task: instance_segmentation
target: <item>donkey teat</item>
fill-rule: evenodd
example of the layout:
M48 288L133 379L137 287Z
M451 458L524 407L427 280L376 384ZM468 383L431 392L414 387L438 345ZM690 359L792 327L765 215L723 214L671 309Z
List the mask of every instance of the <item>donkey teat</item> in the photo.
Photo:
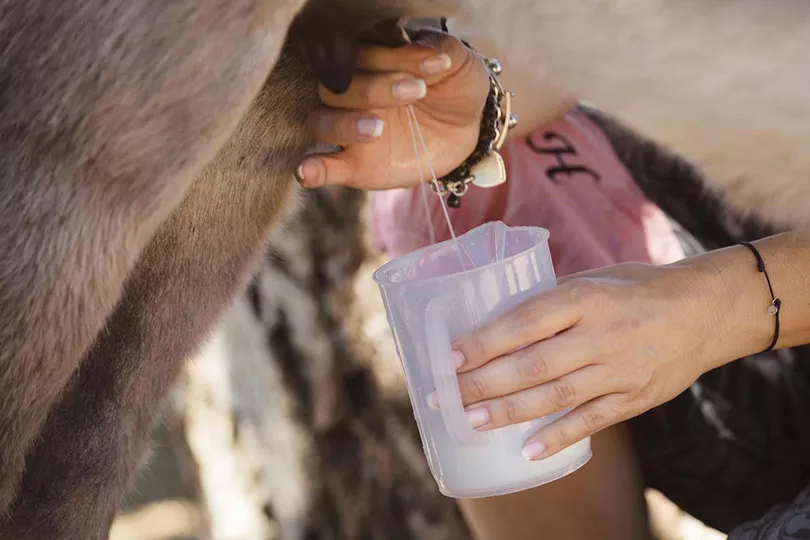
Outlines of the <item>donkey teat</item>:
M351 82L352 75L357 66L358 50L361 43L393 47L403 45L409 42L403 26L409 19L449 16L466 0L311 0L298 15L290 29L290 40L299 48L315 79L332 92L340 94L347 90Z

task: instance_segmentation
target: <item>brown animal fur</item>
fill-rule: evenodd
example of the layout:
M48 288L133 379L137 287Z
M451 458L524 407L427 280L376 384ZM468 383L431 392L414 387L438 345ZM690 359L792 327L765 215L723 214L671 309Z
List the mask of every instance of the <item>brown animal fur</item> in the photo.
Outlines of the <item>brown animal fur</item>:
M108 530L130 478L145 451L149 432L160 404L180 368L247 278L255 259L261 254L266 232L285 201L291 182L286 180L307 141L302 129L304 107L286 108L283 100L299 86L310 86L300 74L290 77L290 64L278 66L287 71L287 87L266 85L248 116L225 147L191 187L185 200L161 227L141 257L125 287L123 298L47 423L41 443L30 453L20 493L2 538L91 538ZM279 135L269 136L274 126Z
M47 415L120 298L126 277L162 222L180 202L192 180L216 152L244 114L270 70L284 38L277 21L293 18L301 1L146 2L115 4L93 0L82 1L5 3L1 9L0 106L0 241L4 255L0 281L0 512L4 512L12 500L25 456Z
M149 431L163 397L182 364L246 280L289 189L291 173L310 142L303 127L306 112L315 104L314 85L292 47L268 80L288 26L301 6L302 0L116 3L66 0L58 5L44 1L2 5L0 53L0 245L5 253L0 280L0 539L51 538L84 540L104 537L147 442ZM449 3L392 0L388 2L352 2L351 19L361 31L382 19L443 14ZM323 9L340 9L341 2L322 0Z

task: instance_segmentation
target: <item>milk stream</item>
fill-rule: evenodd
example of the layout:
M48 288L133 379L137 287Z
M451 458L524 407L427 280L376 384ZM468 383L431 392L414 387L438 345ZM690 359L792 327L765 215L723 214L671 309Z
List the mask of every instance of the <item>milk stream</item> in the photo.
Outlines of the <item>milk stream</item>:
M420 161L420 155L417 146L414 128L414 121L412 118L413 111L411 106L409 105L406 110L414 155L420 180L420 192L422 199L425 216L428 225L430 244L434 244L436 240L435 230L430 213L428 198L427 188ZM448 220L452 236L455 234L451 224Z
M468 266L462 255L462 248L459 244L454 230L445 199L440 192L438 180L416 116L412 105L407 105L408 121L417 168L420 179L420 187L425 214L428 223L430 240L432 245L436 241L435 228L432 222L428 203L427 184L423 173L421 161L416 139L418 137L423 152L425 164L431 173L431 181L435 189L435 195L439 198L444 217L452 238L453 243L458 255L462 270L467 270Z

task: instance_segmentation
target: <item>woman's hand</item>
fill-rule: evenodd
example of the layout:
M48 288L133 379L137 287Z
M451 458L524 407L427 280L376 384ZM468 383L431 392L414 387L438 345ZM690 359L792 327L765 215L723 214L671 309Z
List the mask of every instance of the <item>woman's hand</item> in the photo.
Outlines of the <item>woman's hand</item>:
M417 185L420 179L405 105L412 104L436 175L440 177L452 171L472 153L478 140L482 113L489 90L488 71L482 60L457 39L440 33L430 32L423 35L419 42L398 48L367 47L360 50L359 67L347 92L337 96L321 86L318 91L324 106L310 114L308 124L318 141L344 147L340 153L307 157L297 171L298 180L306 187L329 185L345 185L362 189L376 190ZM423 150L419 144L420 159L426 179L431 176L424 164Z
M542 417L559 411L574 410L539 431L524 445L526 459L545 458L607 427L640 414L678 395L705 372L737 357L733 344L725 343L717 330L730 322L722 317L735 308L732 302L716 302L724 289L721 274L711 266L683 264L662 267L638 264L625 264L568 277L560 286L533 299L485 327L458 339L455 344L461 391L469 421L481 431ZM768 290L755 291L757 301L761 302L763 335L767 337L768 321L764 314ZM744 260L754 287L758 284L749 260Z

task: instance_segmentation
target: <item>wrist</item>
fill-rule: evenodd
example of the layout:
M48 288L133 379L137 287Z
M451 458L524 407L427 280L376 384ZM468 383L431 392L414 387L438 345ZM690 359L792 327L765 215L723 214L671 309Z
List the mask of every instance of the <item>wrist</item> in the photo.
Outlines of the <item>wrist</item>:
M706 371L719 367L731 361L763 351L772 340L774 331L774 320L766 311L771 299L763 274L757 271L756 259L748 249L742 246L735 246L693 257L683 262L691 269L690 281L696 284L701 306L701 313L705 314L709 339L706 349Z
M471 185L487 188L499 185L506 181L505 165L499 153L505 143L510 131L517 125L517 116L512 112L511 103L513 93L505 89L499 79L501 68L497 60L484 58L477 54L487 67L489 84L489 91L482 111L480 123L478 127L477 142L473 151L460 165L439 179L436 187L443 193L449 193L447 203L449 207L458 207L463 197Z

